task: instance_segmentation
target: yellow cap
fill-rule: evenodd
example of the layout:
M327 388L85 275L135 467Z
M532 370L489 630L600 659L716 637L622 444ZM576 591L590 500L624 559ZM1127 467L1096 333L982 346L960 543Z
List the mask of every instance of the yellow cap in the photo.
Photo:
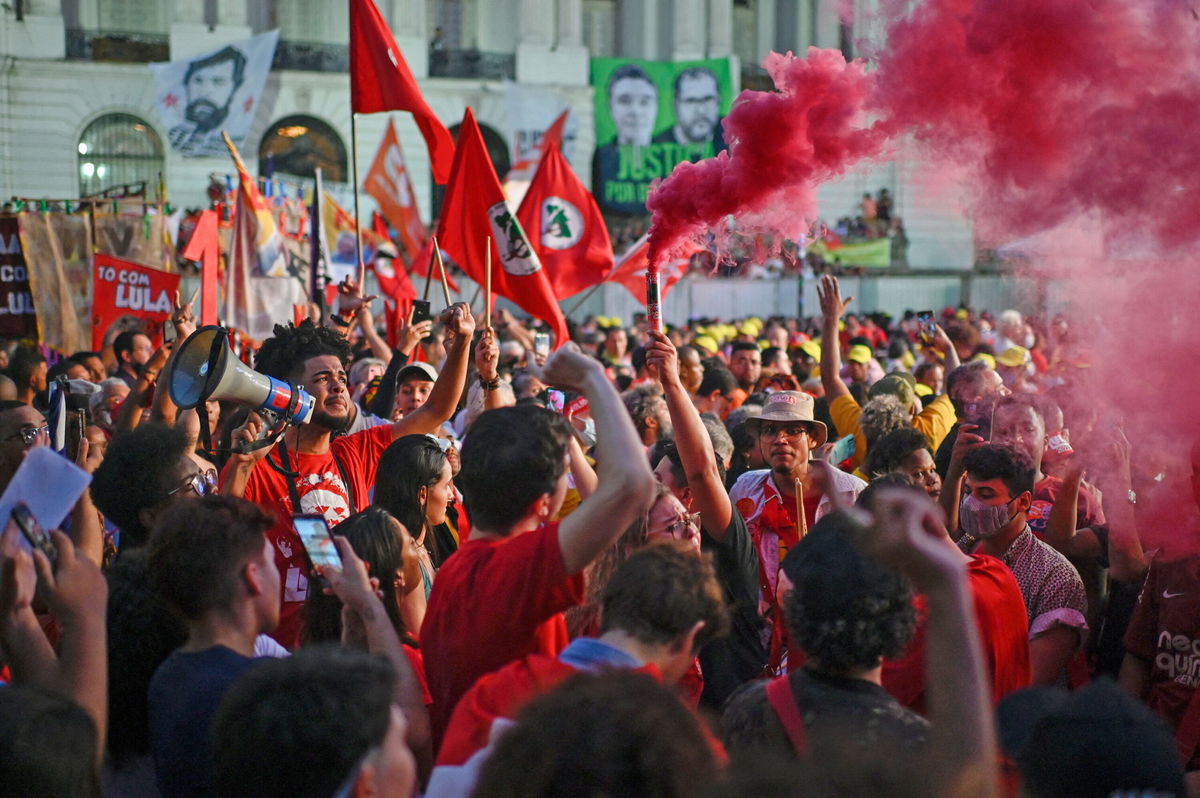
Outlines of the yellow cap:
M711 355L715 355L719 349L717 342L710 335L703 335L695 338L692 342L694 345L703 349Z
M900 360L901 364L907 369L911 370L916 361L914 356L911 350L906 350Z
M1028 350L1020 346L1012 346L995 358L996 363L1007 367L1018 368L1025 365L1028 355Z
M800 349L812 358L819 364L821 361L821 349L820 344L816 341L807 341L799 345Z
M932 388L922 383L917 383L914 389L914 393L919 397L929 396L933 394Z
M738 328L738 335L746 335L757 338L759 330L753 324L745 323Z
M996 360L994 356L986 353L980 352L973 357L972 360L977 360L985 362L989 367L994 369L996 364Z
M869 346L858 344L850 347L847 357L848 361L866 364L870 363L873 358L873 352Z

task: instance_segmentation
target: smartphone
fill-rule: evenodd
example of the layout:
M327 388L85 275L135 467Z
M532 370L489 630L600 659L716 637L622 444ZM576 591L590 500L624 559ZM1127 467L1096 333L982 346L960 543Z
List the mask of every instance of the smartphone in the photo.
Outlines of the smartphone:
M547 393L549 401L549 409L557 413L562 414L565 408L566 402L565 394L561 391L553 389L549 389Z
M163 344L173 343L177 337L177 332L174 324L169 320L163 324L162 331Z
M424 300L413 300L413 307L411 324L415 324L426 321L432 321L432 317L430 303Z
M341 559L333 540L329 527L323 515L317 514L301 514L293 517L293 526L305 549L313 569L313 577L320 581L319 569L325 566L341 567Z
M919 331L922 336L926 338L932 338L936 333L936 324L931 310L918 311L917 317L919 325Z
M543 361L550 355L550 336L546 333L535 333L534 353Z
M16 524L31 547L41 551L55 568L57 564L57 549L50 536L40 525L24 502L19 502L12 507L11 516Z
M856 451L856 440L854 435L850 434L843 437L836 441L831 450L829 461L832 465L836 466L853 456Z
M991 440L992 418L996 400L995 396L991 396L966 403L964 407L964 416L963 421L978 427L974 432L986 441Z

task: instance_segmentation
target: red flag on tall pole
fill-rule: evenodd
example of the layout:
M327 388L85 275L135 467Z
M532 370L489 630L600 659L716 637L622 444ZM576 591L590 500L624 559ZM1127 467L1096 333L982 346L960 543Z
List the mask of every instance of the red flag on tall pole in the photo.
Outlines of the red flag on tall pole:
M566 323L542 264L531 246L519 221L507 208L505 197L472 111L468 108L460 128L452 172L442 206L438 243L476 282L483 284L486 279L487 245L490 236L492 252L492 287L495 294L506 297L534 316L548 322L554 330L557 346L568 339Z
M557 298L563 299L604 281L614 265L612 245L602 216L593 196L584 186L572 169L556 143L552 142L545 148L540 165L516 215L538 253Z
M434 179L443 185L449 177L454 155L454 143L450 133L428 106L390 30L372 0L350 0L350 47L349 45L352 113L373 113L390 110L410 111L427 143Z

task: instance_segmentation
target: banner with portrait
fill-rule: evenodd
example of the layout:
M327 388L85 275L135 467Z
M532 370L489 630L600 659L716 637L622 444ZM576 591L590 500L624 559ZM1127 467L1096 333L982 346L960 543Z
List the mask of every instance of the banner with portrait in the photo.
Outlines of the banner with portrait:
M40 340L43 344L66 354L89 349L91 342L90 324L92 305L92 245L90 213L23 212L18 215L19 232L37 319Z
M591 76L594 89L596 146L593 162L593 192L602 210L644 215L646 197L652 181L667 177L677 163L711 157L727 148L719 122L733 105L733 86L729 59L665 62L624 59L592 59Z
M280 31L274 30L184 60L150 64L157 92L156 103L171 147L185 156L225 156L228 151L221 137L222 129L227 132L236 145L241 146L251 125L274 57Z

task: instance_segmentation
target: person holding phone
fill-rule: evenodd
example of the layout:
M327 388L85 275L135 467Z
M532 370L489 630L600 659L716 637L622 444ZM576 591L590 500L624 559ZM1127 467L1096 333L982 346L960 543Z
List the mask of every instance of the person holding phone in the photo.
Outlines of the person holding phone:
M435 433L456 409L464 387L475 320L464 303L447 308L438 320L451 334L446 361L425 402L399 421L348 435L334 436L349 427L352 411L346 371L351 352L349 342L338 332L306 320L299 325L276 326L274 336L263 343L257 362L259 372L302 386L316 399L313 421L288 428L274 446L231 456L221 475L221 493L244 497L274 512L276 521L269 535L282 577L280 591L283 604L282 619L273 636L285 647L294 648L299 638L302 607L308 591L307 568L303 548L290 520L297 514L319 513L333 527L367 505L380 456L392 441L406 434ZM253 412L234 434L234 443L248 443L257 439L264 422Z

